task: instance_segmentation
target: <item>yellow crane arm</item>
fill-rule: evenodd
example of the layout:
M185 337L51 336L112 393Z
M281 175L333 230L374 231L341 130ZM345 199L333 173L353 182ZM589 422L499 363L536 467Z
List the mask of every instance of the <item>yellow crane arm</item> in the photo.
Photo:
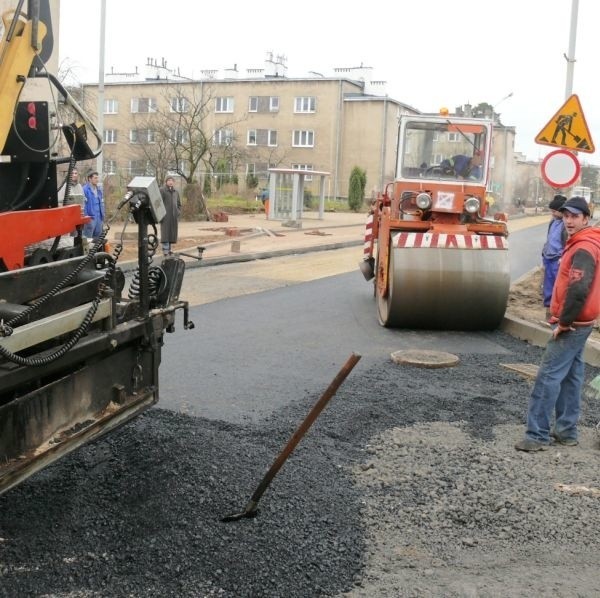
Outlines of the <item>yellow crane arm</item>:
M32 46L32 34L33 22L22 16L16 15L14 11L7 11L2 16L4 27L5 35L0 44L0 147L3 151L11 128L15 107L35 57L47 32L46 25L42 22L38 22L38 49ZM9 40L5 33L10 31L12 19L18 19Z

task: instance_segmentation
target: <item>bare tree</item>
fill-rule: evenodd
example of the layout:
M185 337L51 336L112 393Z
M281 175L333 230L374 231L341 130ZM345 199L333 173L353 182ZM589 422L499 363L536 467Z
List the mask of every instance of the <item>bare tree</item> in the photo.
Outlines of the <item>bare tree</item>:
M212 171L214 164L214 156L222 153L222 146L214 141L212 131L208 131L208 117L213 104L213 96L197 85L175 83L164 88L163 95L164 100L146 120L148 136L138 149L157 173L169 170L180 175L187 184L198 182L198 173L202 171ZM232 129L239 120L222 123L219 130ZM239 150L233 148L235 139L232 134L228 139L229 150L238 155Z

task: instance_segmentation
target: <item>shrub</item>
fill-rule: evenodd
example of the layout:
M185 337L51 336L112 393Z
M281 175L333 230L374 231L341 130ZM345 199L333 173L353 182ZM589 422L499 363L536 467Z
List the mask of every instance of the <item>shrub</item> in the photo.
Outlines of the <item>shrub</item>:
M352 170L349 181L348 204L351 210L358 212L362 207L364 199L364 193L366 186L366 171L357 166L355 166Z
M211 182L211 178L209 174L206 174L204 178L203 187L203 192L205 197L209 197L212 195Z
M258 186L258 178L253 174L248 174L246 177L246 186L248 190L253 190L257 188Z

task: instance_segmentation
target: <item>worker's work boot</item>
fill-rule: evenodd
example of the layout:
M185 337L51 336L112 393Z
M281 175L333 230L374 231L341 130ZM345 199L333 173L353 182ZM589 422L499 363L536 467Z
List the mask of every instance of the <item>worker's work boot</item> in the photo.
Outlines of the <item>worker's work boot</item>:
M553 430L550 435L551 435L554 444L565 446L577 446L579 443L576 438L567 438L569 437L563 438L559 437Z
M515 444L515 449L521 451L530 452L543 451L548 450L550 445L548 444L525 438Z

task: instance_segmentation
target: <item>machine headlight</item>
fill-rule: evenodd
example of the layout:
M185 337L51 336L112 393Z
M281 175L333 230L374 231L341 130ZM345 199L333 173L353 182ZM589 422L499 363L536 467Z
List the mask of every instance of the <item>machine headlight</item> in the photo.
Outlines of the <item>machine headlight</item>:
M464 206L465 211L466 211L471 214L474 214L478 212L480 207L480 203L478 199L474 197L470 197L465 201Z
M423 192L418 194L415 201L418 208L422 210L426 210L430 208L432 204L431 196L428 194Z

